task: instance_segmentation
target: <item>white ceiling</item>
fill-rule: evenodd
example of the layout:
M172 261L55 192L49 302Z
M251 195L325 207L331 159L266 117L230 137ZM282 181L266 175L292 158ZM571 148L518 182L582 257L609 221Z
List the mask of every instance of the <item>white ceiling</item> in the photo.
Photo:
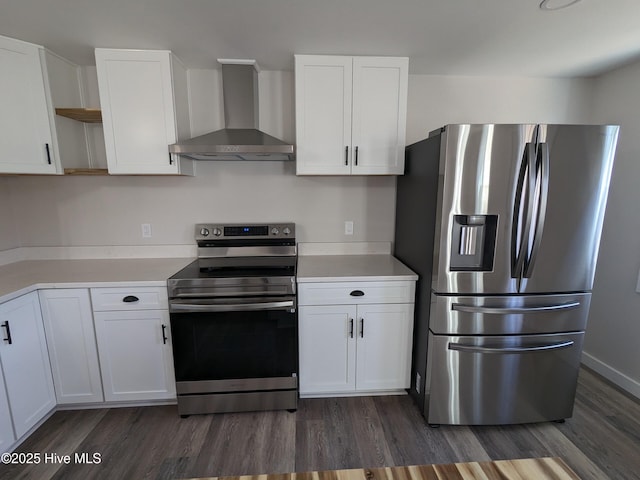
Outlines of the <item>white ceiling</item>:
M170 49L190 68L217 68L216 58L254 58L265 70L293 70L293 53L409 56L411 73L462 75L577 76L596 75L640 56L640 0L584 0L566 9L551 12L538 9L539 0L2 0L0 8L0 34L42 45L80 65L94 65L93 47Z

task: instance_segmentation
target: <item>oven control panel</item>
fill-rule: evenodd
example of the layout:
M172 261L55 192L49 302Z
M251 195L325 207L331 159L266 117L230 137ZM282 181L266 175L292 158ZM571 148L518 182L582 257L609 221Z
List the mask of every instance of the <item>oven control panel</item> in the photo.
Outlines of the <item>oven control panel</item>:
M208 240L220 240L245 239L249 238L258 239L288 239L295 238L295 223L259 224L254 223L250 224L197 224L195 227L195 241Z

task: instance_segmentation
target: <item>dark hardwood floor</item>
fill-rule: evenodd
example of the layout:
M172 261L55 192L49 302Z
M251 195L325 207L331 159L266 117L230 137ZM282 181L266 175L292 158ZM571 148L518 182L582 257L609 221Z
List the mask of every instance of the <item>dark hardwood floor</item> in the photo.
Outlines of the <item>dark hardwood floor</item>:
M64 454L71 454L71 464L0 465L0 479L168 479L211 476L251 474L474 461L550 456L559 456L584 480L640 480L640 403L614 388L591 371L582 369L573 417L562 424L552 423L495 427L429 427L408 396L302 399L297 413L273 412L203 415L180 419L174 406L58 411L16 451ZM74 453L100 454L100 464L79 464L74 461Z

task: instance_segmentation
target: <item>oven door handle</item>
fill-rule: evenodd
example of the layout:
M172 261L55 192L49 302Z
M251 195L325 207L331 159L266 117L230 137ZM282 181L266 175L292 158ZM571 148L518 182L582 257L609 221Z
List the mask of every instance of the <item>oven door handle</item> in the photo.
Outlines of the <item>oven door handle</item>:
M247 303L232 304L180 303L170 303L170 312L223 312L246 311L275 310L288 310L295 313L295 304L293 300L286 301Z

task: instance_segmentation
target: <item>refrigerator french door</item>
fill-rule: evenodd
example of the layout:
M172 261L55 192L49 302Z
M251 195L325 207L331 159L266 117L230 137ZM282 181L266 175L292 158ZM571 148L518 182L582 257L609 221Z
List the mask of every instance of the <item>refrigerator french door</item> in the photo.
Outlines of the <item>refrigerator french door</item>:
M414 339L414 386L429 424L506 424L565 419L571 415L610 177L618 132L617 126L523 124L519 125L486 125L449 125L433 133L428 139L406 148L407 179L398 179L396 234L396 255L422 276L422 285L418 285L416 331L420 337ZM421 221L419 212L434 204L434 216L423 216L424 221L432 223L415 230L417 235L411 236L412 227ZM432 259L427 260L419 245L429 248L432 243ZM428 204L416 209L416 202Z

